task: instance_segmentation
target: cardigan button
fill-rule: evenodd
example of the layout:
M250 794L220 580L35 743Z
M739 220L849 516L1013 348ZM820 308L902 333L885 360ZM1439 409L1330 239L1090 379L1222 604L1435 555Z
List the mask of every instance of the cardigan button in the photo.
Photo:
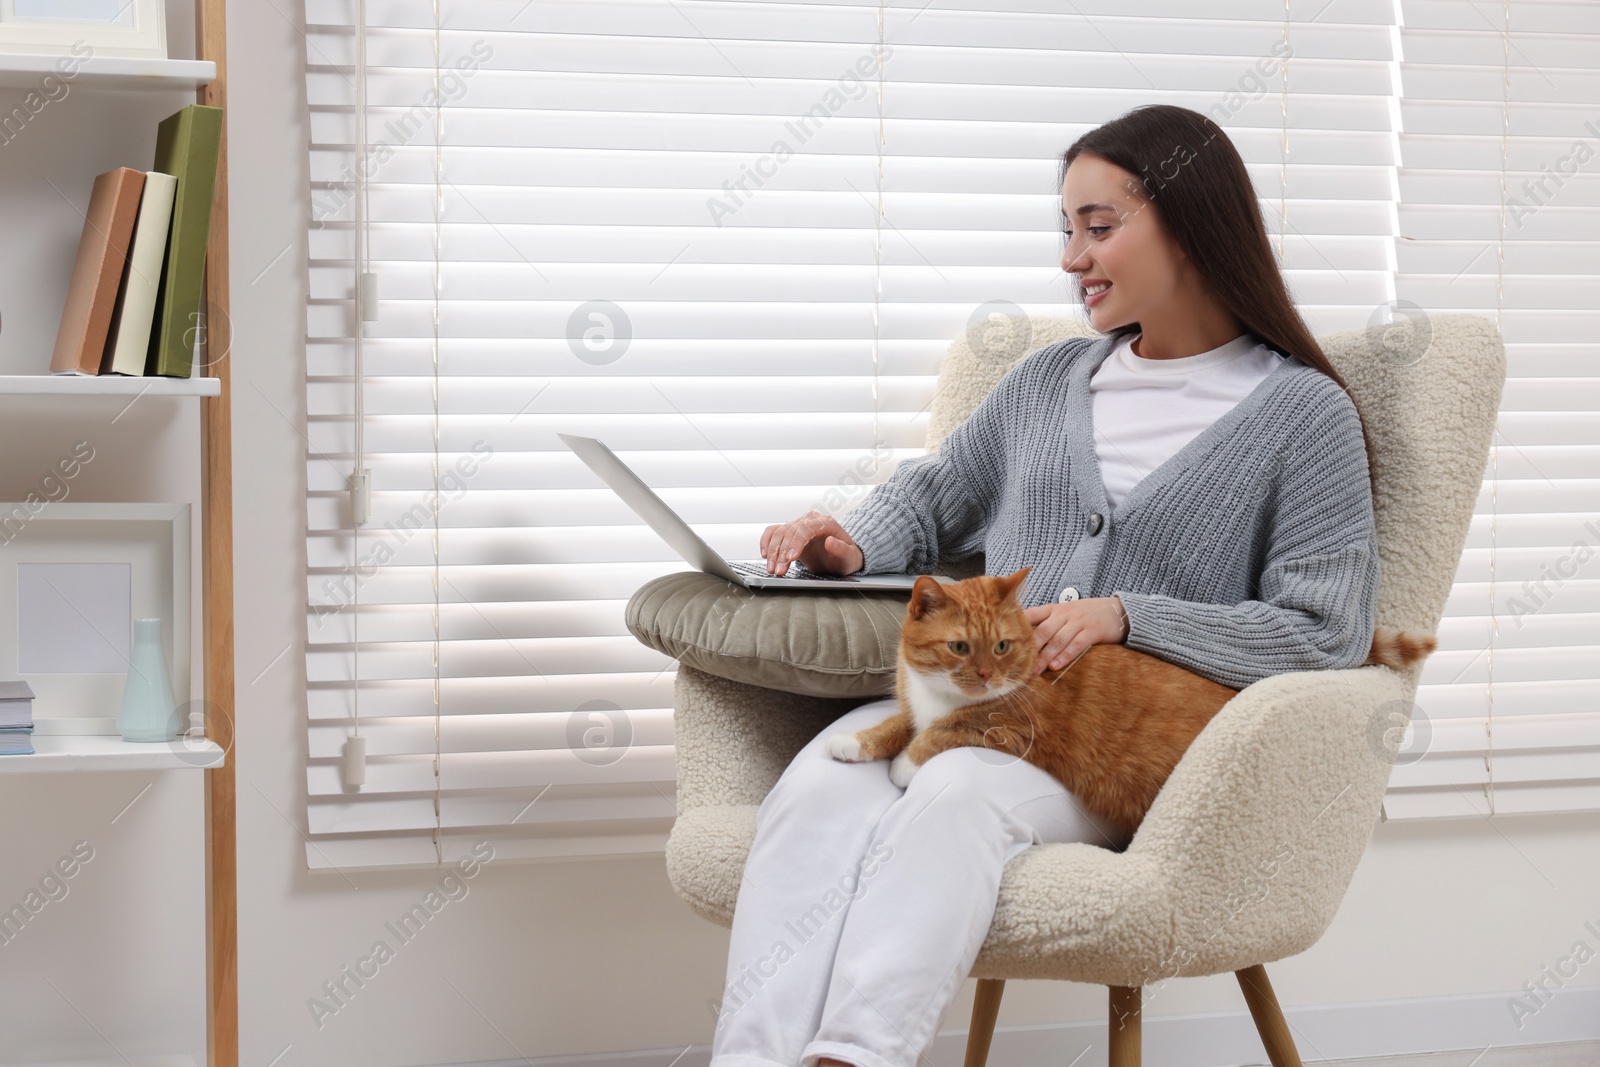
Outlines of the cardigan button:
M1099 513L1094 513L1089 517L1088 524L1088 528L1091 535L1096 535L1100 532L1103 522L1103 516Z
M1069 586L1062 589L1060 596L1060 602L1068 602L1073 601L1079 598L1079 591L1074 587Z

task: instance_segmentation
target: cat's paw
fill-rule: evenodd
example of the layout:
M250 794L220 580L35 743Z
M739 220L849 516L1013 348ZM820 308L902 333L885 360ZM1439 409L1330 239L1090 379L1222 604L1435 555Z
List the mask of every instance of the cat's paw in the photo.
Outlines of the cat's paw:
M847 762L859 762L867 760L863 754L861 744L856 734L847 732L839 732L830 737L827 744L828 752L834 759Z
M920 765L912 761L907 752L903 751L890 762L888 775L892 783L898 787L903 788L907 787L915 774L920 769Z

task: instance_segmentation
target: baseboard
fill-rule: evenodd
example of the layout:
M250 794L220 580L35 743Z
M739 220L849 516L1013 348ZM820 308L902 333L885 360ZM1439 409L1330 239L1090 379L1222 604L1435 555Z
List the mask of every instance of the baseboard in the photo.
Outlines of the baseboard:
M1600 985L1563 987L1519 1026L1507 1003L1515 998L1533 1007L1525 992L1364 1002L1284 1009L1302 1059L1308 1064L1320 1061L1539 1045L1600 1039ZM1238 1067L1268 1062L1248 1011L1147 1017L1141 1034L1146 1064L1191 1067ZM996 1028L987 1067L1034 1067L1043 1063L1072 1067L1105 1067L1107 1022L1103 1021ZM682 1048L439 1065L447 1067L706 1067L710 1058L709 1043ZM934 1067L960 1067L967 1037L964 1029L942 1031L928 1057Z

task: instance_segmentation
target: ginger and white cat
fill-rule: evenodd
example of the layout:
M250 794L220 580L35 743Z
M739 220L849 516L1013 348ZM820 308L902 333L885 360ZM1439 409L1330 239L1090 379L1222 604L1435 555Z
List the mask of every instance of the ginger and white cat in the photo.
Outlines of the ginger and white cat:
M949 747L977 746L1007 752L1042 768L1063 784L1089 811L1132 834L1189 745L1220 708L1238 692L1177 665L1120 644L1095 644L1065 668L1035 672L1038 655L1032 628L1015 596L1030 568L1025 567L1007 577L981 575L945 586L925 574L915 582L902 629L896 688L900 709L877 725L857 733L839 732L828 738L829 755L848 763L893 757L888 777L903 789L926 760ZM1403 668L1434 651L1436 639L1379 628L1366 662Z

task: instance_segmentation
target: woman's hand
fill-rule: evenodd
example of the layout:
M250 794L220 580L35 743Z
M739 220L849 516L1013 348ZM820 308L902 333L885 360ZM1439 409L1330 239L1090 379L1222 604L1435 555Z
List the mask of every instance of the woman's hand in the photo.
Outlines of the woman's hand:
M761 555L767 562L768 572L782 576L796 558L806 567L818 573L848 575L860 570L864 564L864 554L835 518L813 510L793 522L768 526L760 538Z
M1089 598L1025 608L1024 615L1034 626L1034 639L1041 652L1034 673L1069 666L1092 645L1103 643L1122 643L1129 631L1127 615L1119 597Z

